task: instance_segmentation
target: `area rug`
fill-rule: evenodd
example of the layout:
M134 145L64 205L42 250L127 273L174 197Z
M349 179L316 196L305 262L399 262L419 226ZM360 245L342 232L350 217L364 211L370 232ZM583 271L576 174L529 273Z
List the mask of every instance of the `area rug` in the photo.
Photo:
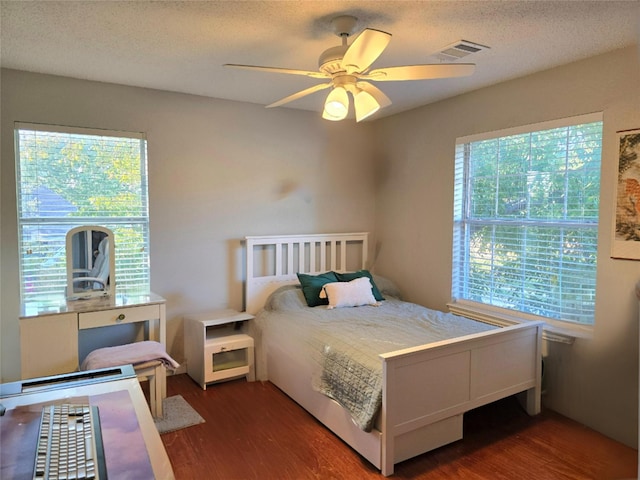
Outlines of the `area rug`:
M189 404L180 394L163 399L163 408L164 418L154 419L156 427L160 434L166 433L184 428L201 423L206 422Z

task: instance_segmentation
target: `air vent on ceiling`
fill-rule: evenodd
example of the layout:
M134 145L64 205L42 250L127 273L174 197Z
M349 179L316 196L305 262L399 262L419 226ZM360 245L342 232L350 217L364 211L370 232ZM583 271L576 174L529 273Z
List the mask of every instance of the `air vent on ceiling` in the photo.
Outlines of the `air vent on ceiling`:
M490 47L471 42L465 40L461 40L443 48L440 52L436 53L435 55L439 60L448 62L457 60L467 56L490 48Z

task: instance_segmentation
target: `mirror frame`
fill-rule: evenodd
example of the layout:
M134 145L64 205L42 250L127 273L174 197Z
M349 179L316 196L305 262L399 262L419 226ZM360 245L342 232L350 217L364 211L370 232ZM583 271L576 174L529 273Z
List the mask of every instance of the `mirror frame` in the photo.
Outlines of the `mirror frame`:
M67 276L66 299L71 300L84 299L96 297L115 295L115 238L113 232L108 228L95 225L83 225L69 230L66 235L66 262ZM101 289L93 289L81 291L77 291L74 287L74 273L77 273L74 268L74 254L73 250L74 246L73 240L75 235L84 231L90 239L91 233L96 231L106 233L109 243L108 247L109 267L109 280L107 285Z

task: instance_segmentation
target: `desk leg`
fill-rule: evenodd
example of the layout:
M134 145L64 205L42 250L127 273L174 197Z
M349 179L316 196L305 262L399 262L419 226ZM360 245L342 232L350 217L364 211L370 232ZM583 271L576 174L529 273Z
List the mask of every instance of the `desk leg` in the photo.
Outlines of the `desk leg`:
M148 329L149 340L156 341L162 344L166 348L166 306L164 303L158 305L159 309L159 318L148 321ZM156 379L157 389L160 393L161 402L166 396L166 369L162 368L162 374L157 375L158 378Z
M148 336L149 340L156 341L160 343L166 348L166 307L163 303L158 306L158 318L152 319L147 320Z
M158 341L166 348L166 305L163 303L159 305L159 337ZM160 403L166 398L166 370L167 369L163 368L160 380L159 391L161 395L160 398L161 398Z
M159 337L158 341L166 347L166 305L162 303L159 307Z

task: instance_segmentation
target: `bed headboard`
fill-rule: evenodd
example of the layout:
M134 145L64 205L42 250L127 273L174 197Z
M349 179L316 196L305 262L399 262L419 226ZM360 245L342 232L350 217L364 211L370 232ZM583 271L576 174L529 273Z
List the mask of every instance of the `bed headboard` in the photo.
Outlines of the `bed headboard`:
M262 308L268 296L280 286L298 283L296 273L317 274L332 270L340 272L353 271L366 268L368 255L368 233L342 233L336 234L291 235L279 236L245 236L246 258L245 309L248 313L255 314Z

